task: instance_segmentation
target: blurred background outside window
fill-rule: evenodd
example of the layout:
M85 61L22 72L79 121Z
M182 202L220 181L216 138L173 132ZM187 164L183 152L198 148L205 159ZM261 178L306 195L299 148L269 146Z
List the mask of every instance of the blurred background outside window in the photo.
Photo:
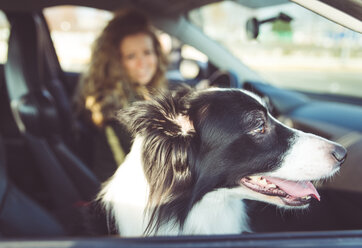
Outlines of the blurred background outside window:
M45 9L44 14L49 26L50 31L61 66L66 71L81 72L89 61L91 54L92 45L94 41L108 22L113 17L110 12L85 7L65 6L58 7L54 7Z
M6 62L7 58L8 42L10 30L10 27L5 15L1 10L0 12L0 63L3 64Z
M212 4L193 11L189 15L190 20L199 26L206 34L225 46L237 57L246 64L263 75L267 81L278 86L302 90L352 95L362 97L362 34L354 32L336 24L312 12L292 3L258 9L251 9L243 7L232 1L224 1L219 3ZM246 23L249 18L255 17L261 21L279 15L280 11L285 13L293 19L288 23L280 21L272 23L266 23L260 26L260 33L257 40L251 40L247 37L245 29Z

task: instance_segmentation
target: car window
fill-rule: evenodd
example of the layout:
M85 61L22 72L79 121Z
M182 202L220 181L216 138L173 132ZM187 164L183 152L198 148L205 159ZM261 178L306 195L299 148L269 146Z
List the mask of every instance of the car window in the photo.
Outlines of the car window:
M91 53L91 47L93 42L109 20L113 17L110 12L91 8L74 6L61 6L57 7L46 8L44 11L44 15L47 21L51 34L52 39L62 68L63 70L68 71L79 72L83 70L89 61Z
M6 62L7 60L8 40L10 31L10 26L4 13L0 10L0 64L2 64Z
M224 1L222 2L208 5L190 12L189 19L200 27L206 34L226 47L237 57L250 67L260 73L266 81L281 87L311 92L341 94L362 97L362 34L347 29L295 4L291 3L276 6L254 9L243 7L235 2ZM254 17L261 22L280 15L280 12L293 19L289 22L277 21L263 24L259 26L259 35L256 40L248 37L245 26L248 20Z
M66 71L77 72L82 72L86 67L90 60L92 45L95 40L108 22L112 18L113 14L108 11L91 8L75 6L62 6L58 7L45 8L44 15L48 24L53 42L61 65L62 69ZM181 58L194 59L196 60L207 61L207 57L203 54L194 48L183 44L175 38L159 30L158 32L160 41L165 53L169 56L170 66L169 71L173 72L178 70L178 64Z

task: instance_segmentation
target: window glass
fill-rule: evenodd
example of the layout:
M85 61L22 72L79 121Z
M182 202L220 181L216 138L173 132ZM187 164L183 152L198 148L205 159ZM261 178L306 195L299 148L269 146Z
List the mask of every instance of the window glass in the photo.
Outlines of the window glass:
M269 82L282 87L314 92L344 94L362 97L362 34L349 30L295 4L291 3L276 6L257 9L251 9L240 6L236 2L225 1L218 3L212 4L190 12L189 18L203 30L206 34L225 46L237 57L253 69L257 71ZM280 21L265 23L261 25L259 35L256 40L248 38L245 27L248 19L255 17L260 22L280 15L281 12L292 18L289 23Z
M3 64L7 61L8 42L10 31L10 26L4 13L0 10L0 63Z
M74 6L61 6L59 7L45 8L44 15L48 23L54 45L61 65L63 70L79 72L84 70L89 61L91 53L91 48L94 41L105 26L112 17L112 13L105 11L91 8Z

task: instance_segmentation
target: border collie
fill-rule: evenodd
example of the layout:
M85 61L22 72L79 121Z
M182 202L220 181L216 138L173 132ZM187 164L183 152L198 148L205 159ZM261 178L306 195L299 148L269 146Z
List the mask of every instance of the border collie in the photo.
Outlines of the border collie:
M328 178L338 171L346 156L345 148L328 140L287 127L271 116L259 97L247 91L235 89L209 89L201 91L164 94L149 101L138 102L129 108L119 113L119 118L130 130L134 137L134 143L129 154L114 175L105 184L98 197L110 217L114 222L118 233L123 236L175 235L210 234L238 234L249 230L247 213L242 199L248 199L262 201L286 208L307 208L312 198L320 199L318 192L310 181Z

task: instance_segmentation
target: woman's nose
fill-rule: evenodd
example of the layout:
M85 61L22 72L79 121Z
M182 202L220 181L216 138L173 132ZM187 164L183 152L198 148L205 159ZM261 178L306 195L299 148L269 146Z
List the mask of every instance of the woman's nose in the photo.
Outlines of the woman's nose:
M146 61L144 57L142 56L138 58L137 61L137 67L143 67L146 63Z

